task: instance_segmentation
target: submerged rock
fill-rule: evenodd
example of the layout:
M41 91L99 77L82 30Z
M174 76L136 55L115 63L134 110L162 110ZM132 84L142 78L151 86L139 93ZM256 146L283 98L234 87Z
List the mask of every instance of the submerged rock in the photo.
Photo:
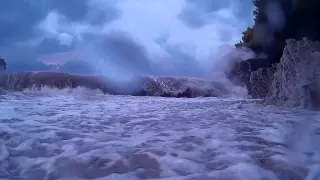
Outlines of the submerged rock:
M274 75L274 80L271 86L270 91L266 99L266 104L284 105L294 107L300 106L306 108L320 108L320 42L313 42L306 39L301 40L297 41L297 40L290 39L286 41L287 44L283 52L283 55L280 62L277 66L277 70Z

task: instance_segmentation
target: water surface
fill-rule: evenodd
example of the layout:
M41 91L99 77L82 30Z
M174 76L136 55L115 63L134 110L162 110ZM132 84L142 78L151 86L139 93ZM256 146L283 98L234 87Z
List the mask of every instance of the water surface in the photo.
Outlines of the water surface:
M91 179L107 180L122 179L169 179L204 180L208 179L231 180L287 180L317 179L319 164L319 113L303 110L282 108L261 105L257 100L206 98L184 99L148 97L113 96L83 89L58 91L53 89L38 91L28 91L17 93L3 93L0 97L0 179L20 180Z

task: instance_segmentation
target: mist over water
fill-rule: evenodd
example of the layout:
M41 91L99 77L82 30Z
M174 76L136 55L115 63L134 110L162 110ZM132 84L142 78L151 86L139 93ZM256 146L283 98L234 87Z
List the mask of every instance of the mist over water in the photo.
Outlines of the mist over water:
M156 41L156 46L159 46L160 50L157 55L152 54L149 49L141 44L139 40L123 32L111 32L101 39L95 39L87 42L81 49L81 56L88 66L92 73L102 75L115 80L124 80L139 76L171 76L180 77L197 78L217 80L221 75L223 78L225 71L226 73L234 61L243 60L254 57L256 56L250 49L237 49L231 45L222 45L216 49L213 49L212 52L208 52L201 54L197 46L189 46L186 44L177 44L167 43L168 39L164 37L160 40Z
M258 56L248 48L237 49L230 45L222 45L214 52L201 57L197 56L197 47L192 47L195 49L183 49L183 47L166 45L162 41L161 43L169 53L161 58L158 57L153 60L149 53L139 43L122 33L116 34L111 34L108 40L103 40L99 43L88 44L83 51L83 57L91 61L87 61L89 69L90 67L95 74L102 75L116 82L123 83L131 82L135 81L137 77L150 76L182 77L204 79L210 81L223 83L230 88L235 88L226 77L226 73L230 71L234 62ZM100 46L106 48L96 48L95 44L101 44ZM122 49L120 53L114 50L116 49ZM125 55L123 54L123 49L127 49Z

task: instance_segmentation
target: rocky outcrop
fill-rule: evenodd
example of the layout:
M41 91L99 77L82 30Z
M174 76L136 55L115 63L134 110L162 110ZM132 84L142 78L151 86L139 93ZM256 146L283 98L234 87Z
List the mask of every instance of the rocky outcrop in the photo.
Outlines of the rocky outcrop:
M251 58L249 59L237 62L234 64L232 69L231 74L228 75L229 79L236 85L244 86L248 89L248 94L252 96L254 98L265 98L269 90L270 85L273 79L273 73L275 72L275 68L273 68L271 60L266 58Z
M287 44L283 52L283 55L280 62L277 66L277 70L274 75L274 80L271 86L270 91L266 99L266 104L284 105L294 107L300 106L306 108L320 108L320 42L314 42L304 39L299 41L291 39L286 41Z
M4 59L0 57L0 72L3 71L7 70L6 69L6 63Z
M251 93L252 98L257 98L261 99L266 98L270 90L271 85L273 81L274 74L276 71L276 67L263 67L265 68L261 68L251 73L250 79L250 83L252 88L252 95Z
M149 76L143 77L139 77L124 81L116 81L100 76L87 76L56 72L19 72L14 73L6 73L0 75L0 87L9 90L20 91L26 89L39 89L45 86L60 89L68 88L85 87L91 89L98 89L107 94L118 95L149 96L176 97L217 97L225 97L233 93L230 87L218 82L207 81L199 79L195 79L178 77L153 77Z
M268 59L254 58L238 62L234 66L232 71L233 75L228 78L235 82L234 79L241 81L233 84L246 86L250 95L254 98L258 98L265 99L266 104L271 104L280 106L299 107L316 109L320 109L320 42L314 42L304 38L304 39L298 41L296 40L290 39L286 41L286 45L279 63L271 64L278 61Z

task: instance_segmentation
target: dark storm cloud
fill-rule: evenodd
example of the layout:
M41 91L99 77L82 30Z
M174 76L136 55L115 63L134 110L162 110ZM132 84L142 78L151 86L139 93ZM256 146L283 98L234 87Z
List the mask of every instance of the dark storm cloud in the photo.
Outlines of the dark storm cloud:
M205 73L197 61L195 56L187 51L184 51L184 46L179 44L173 45L167 42L170 37L170 34L162 34L154 41L169 55L164 62L157 62L150 58L145 46L128 34L123 32L114 32L116 31L110 33L101 40L100 39L100 43L95 43L97 49L101 53L105 61L109 61L106 68L123 72L128 72L132 74L137 74L141 75L145 74L158 75L185 76L195 77L203 75Z
M0 38L1 39L0 46L7 45L19 41L23 41L29 39L39 34L38 33L35 27L38 24L47 16L50 11L55 11L59 12L69 20L71 21L88 22L93 24L110 22L118 18L120 14L118 10L111 4L105 7L100 11L96 11L92 8L102 8L98 5L90 4L88 0L42 0L37 1L19 0L5 0L0 2L0 27L1 31Z
M55 38L47 38L43 40L33 49L36 49L38 54L38 55L42 55L49 54L53 52L63 52L72 51L74 47L74 44L69 45L65 45L61 44L59 40Z
M114 4L109 4L102 6L90 0L40 0L36 1L24 0L4 0L0 2L0 27L1 31L0 36L0 55L7 60L10 69L10 62L16 66L17 68L19 63L27 65L34 64L34 66L41 66L45 67L47 65L43 64L39 65L39 63L36 59L41 55L47 53L49 54L64 51L68 51L72 49L74 44L71 46L67 46L60 43L57 39L51 38L41 37L43 34L37 27L47 16L51 12L57 12L64 17L69 23L73 22L84 23L91 25L99 25L103 23L107 23L117 19L121 14ZM36 39L44 40L35 43L33 47L27 44L28 41ZM26 69L20 67L16 70ZM25 43L25 48L20 46Z
M131 71L144 72L150 72L150 67L147 50L132 37L128 34L123 32L116 32L114 31L105 36L99 44L98 47L103 54L110 59L114 60L117 66L120 66Z
M98 35L94 36L94 35L87 36L89 44L93 46L85 49L87 56L87 62L82 62L80 64L76 64L81 61L73 61L66 64L61 67L61 71L65 71L79 73L79 71L86 73L95 72L100 73L113 78L121 78L127 75L154 75L185 76L198 77L205 73L193 55L184 50L183 45L171 45L168 41L170 35L166 34L162 34L155 41L169 56L164 56L164 61L158 62L151 59L145 46L127 33L119 31L114 31L102 36ZM75 71L76 67L80 68Z
M191 28L200 28L210 23L212 19L216 18L215 17L214 13L219 10L226 8L231 8L231 6L235 6L234 12L239 20L249 21L254 18L252 18L252 13L253 9L252 0L197 0L185 0L186 4L186 5L182 10L178 16L178 18L182 20L185 24Z
M0 36L1 41L0 42L0 46L7 46L16 42L21 41L27 40L30 38L34 37L37 33L34 28L45 16L47 12L43 9L38 9L37 7L25 0L8 0L10 1L4 0L6 1L1 1L0 10L0 27L1 31Z
M49 9L58 11L60 13L65 16L68 20L72 21L76 21L85 22L90 24L95 25L103 23L110 22L116 19L120 16L120 14L119 10L115 8L113 3L111 2L117 2L115 1L110 2L112 1L107 2L103 2L106 4L102 6L98 4L93 1L85 0L46 0L46 6L50 8Z
M73 21L81 21L85 19L85 18L88 14L90 10L89 8L88 1L86 0L46 0L44 4L48 9L55 10L62 14L70 20Z

